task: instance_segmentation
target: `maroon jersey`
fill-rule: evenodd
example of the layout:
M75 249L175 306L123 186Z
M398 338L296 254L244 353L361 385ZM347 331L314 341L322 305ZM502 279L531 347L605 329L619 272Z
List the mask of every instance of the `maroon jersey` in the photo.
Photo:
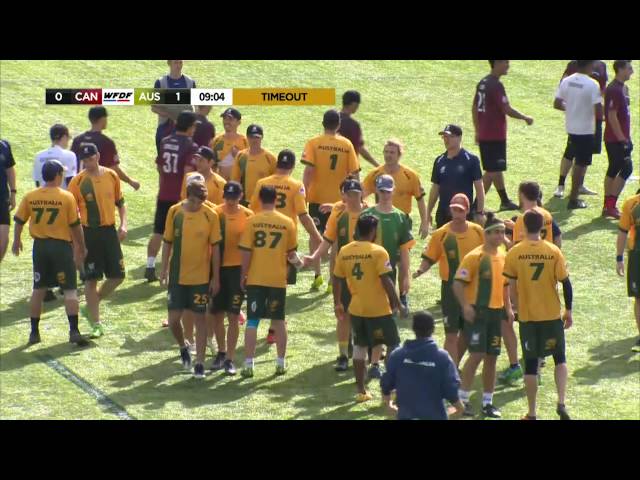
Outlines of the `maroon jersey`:
M507 134L505 107L508 103L508 101L504 87L497 77L492 75L488 75L481 80L476 87L475 108L477 112L478 122L478 141L506 141L506 132Z
M95 131L88 131L75 137L72 143L71 150L79 157L80 148L83 143L91 143L95 144L100 154L99 165L112 169L116 165L120 163L115 143L108 137L101 132ZM78 172L80 172L80 162L78 159Z
M195 163L193 156L197 150L197 145L193 142L192 138L184 135L172 134L162 139L159 154L155 162L159 166L160 184L158 196L158 200L169 202L178 202L180 199L180 194L183 180L185 173L185 167L189 166L195 168Z
M342 136L350 140L354 147L357 156L364 143L362 131L359 123L348 114L340 112L340 126L338 133Z
M617 118L620 124L621 129L627 141L630 140L630 99L628 90L623 83L614 79L609 85L605 92L605 113L606 123L604 136L605 142L620 142L613 129L609 124L608 118L610 110L615 110Z
M600 87L601 93L604 97L608 79L606 63L600 60L599 60L594 63L593 71L590 76L597 81ZM568 63L564 73L562 79L575 73L578 71L577 66L577 60L573 60ZM602 121L603 119L602 115L597 115L595 120Z
M193 136L193 141L199 146L209 146L210 142L215 136L215 127L205 116L201 115L197 115L197 126Z

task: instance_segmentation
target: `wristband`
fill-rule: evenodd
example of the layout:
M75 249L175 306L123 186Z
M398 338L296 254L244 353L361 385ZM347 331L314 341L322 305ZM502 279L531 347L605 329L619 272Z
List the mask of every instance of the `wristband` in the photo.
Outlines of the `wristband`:
M616 261L619 262L623 262L623 255L617 255L616 257Z

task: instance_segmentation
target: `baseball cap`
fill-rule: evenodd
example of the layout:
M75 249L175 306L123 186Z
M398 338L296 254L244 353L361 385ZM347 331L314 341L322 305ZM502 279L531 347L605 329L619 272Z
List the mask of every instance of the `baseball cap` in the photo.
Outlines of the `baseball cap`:
M295 165L296 158L295 157L295 153L288 149L286 149L281 151L278 155L277 162L277 168L288 169L292 169Z
M198 155L208 160L212 160L216 157L212 149L206 146L202 146L197 150L197 155Z
M362 192L362 188L360 183L358 180L354 179L349 179L344 182L343 187L343 192L346 193L351 191Z
M80 150L77 156L78 156L79 161L97 154L98 150L96 145L92 143L82 143L80 146Z
M458 125L452 124L447 124L443 130L443 131L439 132L439 135L443 135L462 136L462 129Z
M242 194L243 190L241 184L235 181L229 181L224 185L223 190L223 198L236 199Z
M247 137L254 137L263 138L263 135L264 136L262 127L256 124L251 124L247 129Z
M238 120L241 120L241 113L236 109L231 107L229 108L228 108L220 115L221 117L230 116Z
M388 191L392 192L394 189L394 178L389 175L380 175L376 180L375 184L377 190L384 191Z
M194 174L187 177L186 185L188 185L195 182L205 183L205 179L203 175L199 173L194 173Z
M464 193L459 193L454 195L451 200L449 206L452 208L459 208L464 209L467 213L470 209L470 203L468 198Z
M42 177L44 181L51 181L55 179L57 175L67 170L60 161L53 159L46 161L42 167Z

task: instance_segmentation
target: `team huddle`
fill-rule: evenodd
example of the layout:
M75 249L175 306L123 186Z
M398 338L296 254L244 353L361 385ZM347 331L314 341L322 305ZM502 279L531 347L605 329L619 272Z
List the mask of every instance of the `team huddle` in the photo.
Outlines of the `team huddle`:
M573 291L564 255L560 227L542 204L542 189L536 181L521 181L515 204L506 192L504 174L507 169L506 115L533 124L534 120L511 107L499 77L508 73L509 60L491 60L491 73L478 83L472 103L473 125L481 158L462 147L463 128L449 123L439 133L446 151L434 160L428 195L417 172L401 163L405 145L394 137L384 144L382 165L367 151L359 124L353 117L361 103L358 91L344 93L342 110L326 110L322 119L323 133L308 140L299 161L305 166L302 180L295 179L296 153L286 148L276 155L263 148L264 129L254 122L241 134L242 113L232 106L221 113L224 132L217 135L208 117L211 107L152 106L159 119L156 140L159 186L144 275L147 282L158 282L167 289L167 318L163 323L174 337L183 367L203 379L208 348L213 358L210 370L236 375L236 351L244 325L244 357L239 374L253 378L259 321L270 320L267 343L276 345L275 375L287 374L287 286L297 284L300 269L314 270L310 291L319 291L323 284L323 261L328 263L327 291L333 294L338 354L334 370L344 373L352 360L358 403L373 399L366 381L380 380L384 402L398 418L445 419L450 416L477 416L470 397L476 371L482 362L482 417L501 418L501 412L492 400L497 380L509 384L523 377L528 406L524 419L537 419L537 392L546 357L553 357L559 419L570 419L566 406L567 368L565 330L572 326ZM71 140L67 127L56 123L50 130L52 147L38 154L32 171L37 188L26 194L16 209L13 254L22 252L21 234L26 222L33 240L33 291L30 303L30 345L41 342L39 323L43 304L60 286L69 323L69 341L81 346L89 344L77 326L81 315L90 323L90 338L97 339L106 334L100 311L101 302L115 292L126 276L121 244L128 234L127 211L121 182L138 191L140 184L123 171L114 142L102 133L108 123L104 106L89 109L90 130ZM604 139L609 160L602 216L619 219L616 259L617 273L624 276L623 249L628 248L628 295L635 299L635 318L640 333L640 243L636 235L640 222L640 193L629 198L618 212L616 202L632 172L629 97L625 83L634 72L630 60L615 61L616 78L608 85L603 61L571 61L556 93L554 108L565 111L568 143L562 159L557 197L563 197L565 177L573 170L569 209L588 207L578 196L594 193L584 186L585 173ZM437 264L441 281L440 298L445 334L444 351L433 344L433 317L424 311L412 316L416 339L401 345L397 319L409 317L411 284ZM16 204L15 165L8 142L1 141L0 150L2 232L7 237L10 211ZM196 82L182 73L182 61L170 60L170 73L156 81L156 88L194 88ZM414 199L420 216L417 238L427 240L420 265L410 268L410 251L416 246L411 215ZM485 197L494 184L500 198L500 212L518 211L505 220L484 209ZM503 341L510 366L498 375L496 367ZM84 287L86 306L80 307L77 290L78 273ZM360 156L374 167L362 180ZM308 238L308 245L298 245L300 225ZM557 291L562 284L564 310ZM8 246L4 238L0 258Z

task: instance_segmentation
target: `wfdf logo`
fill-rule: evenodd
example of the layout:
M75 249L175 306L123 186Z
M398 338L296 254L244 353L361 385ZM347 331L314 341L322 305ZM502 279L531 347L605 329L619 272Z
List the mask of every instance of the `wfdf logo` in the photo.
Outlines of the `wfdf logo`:
M134 89L102 89L102 105L134 105Z

